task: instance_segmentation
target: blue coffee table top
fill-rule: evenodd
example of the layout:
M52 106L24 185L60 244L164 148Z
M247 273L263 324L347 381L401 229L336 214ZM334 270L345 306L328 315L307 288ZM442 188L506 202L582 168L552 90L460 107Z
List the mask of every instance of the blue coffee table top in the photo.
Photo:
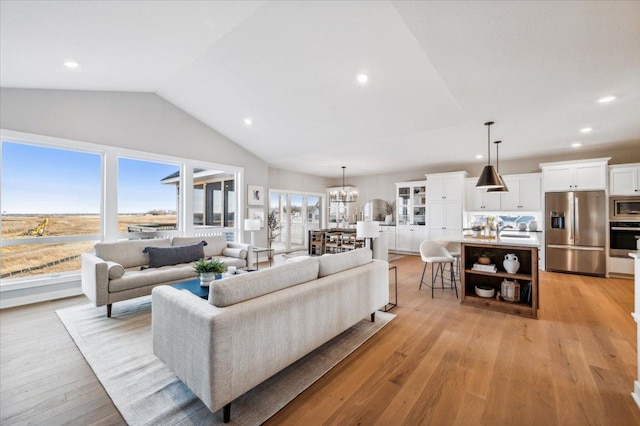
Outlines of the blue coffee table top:
M184 289L189 291L199 297L204 299L208 299L209 291L209 287L204 287L200 286L200 278L196 278L191 280L180 282L172 285L172 287L180 290Z

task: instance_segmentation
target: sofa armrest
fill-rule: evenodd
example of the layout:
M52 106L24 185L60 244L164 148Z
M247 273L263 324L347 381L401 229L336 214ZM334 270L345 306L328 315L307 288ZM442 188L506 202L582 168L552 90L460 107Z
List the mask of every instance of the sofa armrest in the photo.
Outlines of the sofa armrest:
M221 342L219 336L214 345L215 318L223 312L223 308L218 308L186 291L163 285L152 289L152 337L154 354L164 363L214 412L232 400L222 399L230 391L223 386L213 389L212 383L216 383L213 367L216 355L217 351L223 351L230 346L229 342Z
M102 306L109 303L108 290L109 279L108 272L108 266L107 262L93 254L87 253L82 253L81 258L82 292L97 306Z

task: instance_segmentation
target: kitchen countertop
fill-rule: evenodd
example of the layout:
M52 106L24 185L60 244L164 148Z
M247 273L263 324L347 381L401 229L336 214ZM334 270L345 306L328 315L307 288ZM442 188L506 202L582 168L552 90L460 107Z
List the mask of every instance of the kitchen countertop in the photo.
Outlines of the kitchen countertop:
M531 233L519 231L510 233L505 231L501 235L499 239L486 237L478 238L480 237L473 237L469 234L463 234L441 237L438 241L443 241L478 244L483 244L499 246L515 246L536 247L540 247L540 243L536 233ZM518 237L508 237L509 234L520 236Z
M631 257L636 259L636 260L640 259L640 250L638 251L630 252L627 254Z

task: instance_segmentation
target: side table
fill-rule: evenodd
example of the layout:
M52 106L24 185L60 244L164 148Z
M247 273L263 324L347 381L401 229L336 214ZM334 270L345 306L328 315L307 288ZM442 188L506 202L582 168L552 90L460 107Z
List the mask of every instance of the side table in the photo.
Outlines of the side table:
M253 253L255 253L255 260L256 264L255 266L255 270L259 270L259 254L262 253L268 253L269 266L271 267L272 265L272 252L275 250L271 248L254 247L253 249Z
M398 296L397 281L398 283L397 274L397 267L396 265L393 265L389 266L389 271L394 270L394 302L390 302L386 305L385 305L383 309L379 309L382 311L387 312L391 310L395 307L397 306L398 300Z

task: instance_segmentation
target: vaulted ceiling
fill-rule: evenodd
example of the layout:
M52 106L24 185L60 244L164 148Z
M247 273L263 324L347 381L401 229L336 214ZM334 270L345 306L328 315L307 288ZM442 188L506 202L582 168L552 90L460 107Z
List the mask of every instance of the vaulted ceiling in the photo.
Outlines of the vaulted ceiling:
M566 153L576 141L584 148L640 145L640 1L541 2L537 1L426 1L281 1L2 1L0 13L0 83L3 87L154 92L277 167L323 176L340 176L340 165L347 165L350 176L389 172L437 164L486 161L487 137L484 121L493 120L492 140L501 139L500 159ZM74 69L65 68L63 62L73 60L80 65ZM603 96L616 96L613 102L598 103ZM357 74L367 74L367 83L357 82Z

